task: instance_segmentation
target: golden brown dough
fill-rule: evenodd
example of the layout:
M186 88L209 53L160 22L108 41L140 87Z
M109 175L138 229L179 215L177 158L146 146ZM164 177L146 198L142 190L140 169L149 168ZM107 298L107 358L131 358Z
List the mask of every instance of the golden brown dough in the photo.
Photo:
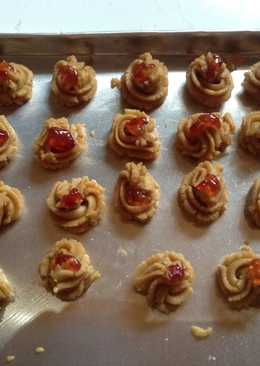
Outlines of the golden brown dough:
M240 251L232 253L224 258L222 264L218 265L216 275L217 273L217 280L223 295L231 306L238 309L255 305L259 299L260 293L260 256L254 253L252 249L247 246L243 246Z
M259 228L260 228L260 178L256 178L248 194L248 198L246 207L246 211L253 223Z
M253 111L255 112L251 112L244 116L242 121L239 138L239 142L241 147L246 150L253 155L257 157L259 157L260 153L260 111Z
M12 289L11 285L6 276L3 270L0 267L0 308L1 310L1 305L4 305L8 303L13 300L14 296L14 293Z
M48 252L46 256L40 264L39 271L40 276L46 288L51 290L55 296L65 301L72 301L77 299L83 295L95 280L100 279L100 273L94 269L90 261L90 259L85 249L81 243L73 239L62 239L56 243L52 249Z
M155 109L163 103L168 93L168 69L163 63L158 60L153 58L151 54L146 52L147 53L142 54L130 64L120 80L116 79L112 79L111 84L111 88L118 87L120 90L123 98L129 106L137 108L141 110L149 111Z
M62 168L68 165L80 155L86 148L86 132L84 124L72 124L70 125L67 119L63 117L58 119L50 118L45 122L44 127L38 138L36 140L34 146L35 155L38 159L44 168L54 170Z
M94 69L83 62L78 62L76 57L72 55L65 60L60 60L55 64L51 87L52 87L52 91L59 101L62 104L68 107L73 107L87 102L92 99L96 92L97 88L96 74Z
M109 136L108 143L111 148L120 156L125 156L133 158L137 158L143 160L154 160L160 155L160 145L159 138L154 119L139 110L125 109L123 114L117 114L113 119L112 129Z
M245 75L244 80L242 84L246 92L252 96L257 100L259 101L260 99L260 62L258 62L251 66L249 71L245 72L244 77Z
M16 105L21 105L28 101L32 96L32 91L33 75L32 71L25 66L20 64L12 63L8 63L5 61L0 61L0 106L7 106L15 104Z
M2 167L9 163L16 155L18 148L18 140L15 131L8 121L6 117L4 115L0 115L0 167Z
M224 61L217 55L209 52L205 55L203 54L190 63L186 76L187 89L191 96L198 102L209 107L217 107L230 98L233 87L233 82L231 74Z
M136 164L130 161L121 172L118 179L115 191L115 204L121 211L123 215L130 220L134 220L143 223L147 222L154 214L159 204L160 192L160 188L158 184L142 163Z
M147 301L149 306L157 308L160 311L164 313L168 313L174 310L178 306L182 304L192 293L192 284L194 277L193 269L191 265L181 253L176 253L172 251L167 251L151 256L140 264L137 268L134 280L134 287L136 291L146 296Z
M231 137L235 132L235 126L232 117L229 113L225 113L222 117L217 111L213 113L197 113L182 119L178 127L176 138L176 145L178 150L185 156L200 160L212 160L217 158L231 143Z
M95 181L90 179L87 176L82 178L75 178L70 182L66 180L57 182L51 191L47 199L47 205L56 218L59 225L65 229L75 233L82 233L92 226L97 225L101 218L105 207L104 194L104 188Z
M11 222L15 221L21 216L23 209L24 205L24 201L23 197L21 193L17 188L11 187L7 185L2 181L0 181L0 228L11 223Z
M200 164L183 178L178 194L179 202L182 209L189 216L191 220L199 224L209 224L218 219L225 209L228 201L228 193L224 183L222 173L223 169L220 164L213 164L207 161L200 163Z

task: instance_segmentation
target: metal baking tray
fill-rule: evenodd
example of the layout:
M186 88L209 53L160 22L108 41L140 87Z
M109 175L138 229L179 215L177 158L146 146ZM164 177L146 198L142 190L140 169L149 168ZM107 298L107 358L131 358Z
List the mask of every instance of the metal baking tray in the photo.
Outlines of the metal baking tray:
M249 227L244 217L245 198L252 181L259 173L260 163L239 149L236 135L228 152L219 161L224 165L224 175L230 194L229 206L223 216L211 226L200 228L187 221L178 207L176 193L183 175L196 166L175 152L174 141L177 124L182 117L195 112L203 112L207 109L191 101L185 90L185 71L191 59L209 49L238 64L238 69L233 74L235 87L230 98L220 110L231 112L238 128L245 113L258 108L242 91L243 70L260 58L260 32L206 33L187 33L106 34L84 35L0 35L0 55L6 59L27 64L35 74L32 100L18 109L1 109L0 113L7 114L21 141L20 153L16 160L0 172L0 179L21 189L26 198L26 210L20 221L0 233L0 266L4 269L15 288L15 302L6 307L0 314L0 365L4 364L5 355L12 354L16 356L15 365L131 366L206 365L251 365L259 363L260 351L258 339L260 322L257 310L231 311L216 290L214 272L222 256L238 249L244 240L248 240L254 249L259 251L260 232ZM120 76L132 59L143 51L149 51L166 63L169 69L169 94L164 104L152 114L156 119L161 141L161 157L148 167L161 186L160 207L151 222L145 226L123 222L112 206L113 191L118 174L126 162L107 149L106 143L113 115L123 109L118 92L110 88L110 78ZM37 271L38 263L55 241L70 235L56 226L46 207L45 198L55 181L85 175L93 177L106 188L107 210L102 223L87 233L76 237L84 243L96 268L102 273L102 278L93 285L85 296L75 303L64 303L49 294L40 285ZM145 299L132 290L132 277L136 267L146 257L166 249L182 252L191 262L196 273L193 296L182 306L169 316L160 315L147 307ZM95 131L95 137L88 136L89 151L68 168L55 172L46 171L33 159L32 144L42 127L43 120L51 116L68 116L72 122L80 121L86 124L88 132ZM51 73L55 62L71 53L92 64L97 72L98 90L94 99L82 109L67 109L53 103L49 97ZM192 324L214 327L214 335L203 341L195 341L189 332ZM47 349L45 353L36 356L34 348L41 345Z

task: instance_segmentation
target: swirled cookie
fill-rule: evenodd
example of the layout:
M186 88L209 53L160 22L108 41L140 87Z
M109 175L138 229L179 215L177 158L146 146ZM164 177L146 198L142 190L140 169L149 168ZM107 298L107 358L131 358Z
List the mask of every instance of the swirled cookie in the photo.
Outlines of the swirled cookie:
M96 74L94 69L83 62L78 62L76 57L72 55L65 60L60 60L55 64L51 87L53 93L62 104L68 107L73 107L87 102L92 99L96 92L97 88Z
M57 219L59 225L65 229L75 233L81 233L87 230L91 226L96 225L100 220L105 207L104 196L104 188L94 180L90 180L87 176L82 178L75 178L70 182L66 180L65 181L57 182L54 186L47 199L47 204L52 213L54 214Z
M0 167L5 166L8 162L14 158L17 152L18 148L18 140L15 131L8 121L6 117L4 115L0 115Z
M63 117L58 119L50 118L46 121L43 129L36 141L34 147L35 154L38 159L44 168L54 170L62 168L68 165L80 155L86 148L86 132L84 124L72 124L70 125L67 119Z
M9 302L13 300L14 294L10 283L7 278L2 269L0 269L0 308L1 310L1 305L7 304Z
M220 288L224 296L230 305L235 308L240 309L244 307L253 306L260 298L260 256L254 253L252 249L247 246L243 246L240 251L232 253L231 255L224 257L222 264L218 265L217 270L217 280Z
M231 74L225 63L219 55L209 52L205 55L201 55L191 62L187 71L186 77L187 89L191 96L198 102L209 107L217 107L230 98L233 87L233 82Z
M77 299L82 296L95 280L100 279L100 273L94 269L90 261L90 259L85 249L81 243L73 239L63 239L55 243L54 247L50 250L40 264L39 271L40 276L46 288L51 290L57 297L65 301L72 301Z
M143 164L141 163L136 164L130 161L121 172L118 179L115 191L115 204L121 211L123 215L128 219L144 223L151 219L159 205L160 191L160 186L151 175Z
M242 122L240 130L239 138L239 142L241 147L246 150L253 155L257 157L259 157L260 153L260 111L253 111L255 112L251 112L244 116Z
M260 228L260 178L257 178L254 182L250 190L249 190L246 208L246 212L254 224L259 228Z
M155 120L143 112L137 110L125 109L124 114L118 114L114 117L111 132L108 141L109 146L120 156L125 156L133 158L137 158L143 160L154 160L160 155L160 145L158 133L155 124Z
M214 112L216 113L197 113L183 119L181 121L178 127L176 138L176 145L178 150L184 155L195 159L204 160L212 160L219 156L231 143L231 136L235 131L235 126L232 118L229 113L225 113L222 117L220 113Z
M32 91L33 75L32 71L25 66L20 64L12 63L8 63L5 61L0 61L0 106L8 106L12 104L21 105L28 101L32 96Z
M188 174L184 176L178 194L179 202L181 207L188 216L194 221L199 224L209 224L216 220L225 210L228 200L228 194L222 175L223 167L219 164L213 164L207 161L206 161L199 164Z
M116 79L112 79L111 84L111 88L118 87L120 90L123 98L129 106L139 108L137 109L148 111L152 110L161 105L164 101L168 93L168 69L163 63L156 59L154 59L150 53L145 53L141 55L130 64L120 80Z
M18 189L11 187L7 185L2 181L0 181L0 228L11 223L11 222L15 221L21 216L24 205L24 201L23 197L21 193Z
M245 75L244 80L242 84L246 92L255 98L255 99L260 100L260 62L258 62L251 66L249 71L245 72L244 77Z
M134 287L136 291L146 296L149 306L157 308L160 312L168 313L174 310L178 306L182 304L192 293L192 284L194 277L193 269L191 265L182 254L171 251L164 251L166 252L159 253L150 257L139 265L136 272L134 282Z

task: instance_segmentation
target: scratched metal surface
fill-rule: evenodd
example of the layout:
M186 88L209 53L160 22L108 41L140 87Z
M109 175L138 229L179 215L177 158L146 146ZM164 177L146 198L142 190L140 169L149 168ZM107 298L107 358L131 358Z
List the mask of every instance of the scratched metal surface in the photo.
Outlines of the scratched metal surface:
M184 218L176 202L176 193L183 175L195 166L175 153L173 146L176 128L181 117L205 109L191 101L184 90L185 70L192 56L209 48L229 56L234 54L241 64L241 69L233 72L235 86L231 98L220 110L231 112L238 128L244 114L258 107L242 94L243 70L260 56L258 33L206 34L179 34L90 36L23 38L13 39L0 37L1 54L9 60L20 61L31 67L35 74L32 101L15 110L3 110L17 131L22 147L16 160L0 172L0 179L21 189L26 199L26 210L19 222L0 233L0 266L4 269L16 289L15 301L0 312L0 365L8 353L16 355L15 365L131 366L186 365L251 365L256 363L260 356L258 340L260 321L256 310L237 312L230 311L215 289L214 270L223 255L238 249L244 240L249 240L254 249L258 250L260 233L248 226L243 213L246 194L253 180L259 174L260 164L237 147L237 134L230 149L220 160L224 167L224 175L230 194L230 202L224 215L214 224L206 228L197 228ZM106 149L106 142L113 115L122 109L118 92L110 89L110 78L119 76L135 54L152 48L169 67L169 94L164 104L152 114L156 119L161 139L161 157L148 167L161 186L160 207L151 222L145 226L122 222L112 206L112 195L116 179L125 161ZM87 233L76 237L84 243L96 268L102 273L102 278L92 286L86 296L74 303L66 304L53 297L40 286L37 271L38 262L55 241L71 235L56 227L45 205L46 196L55 181L59 179L78 177L83 175L93 177L106 188L107 210L102 223ZM166 249L180 251L190 260L196 273L193 296L170 317L161 316L149 310L143 297L134 293L131 287L132 276L138 263L152 254ZM43 121L50 116L68 116L73 123L79 121L86 124L88 132L95 131L95 137L88 137L89 151L68 168L57 172L43 170L33 158L31 145L41 129ZM53 64L65 53L79 53L82 59L88 59L97 70L98 92L94 99L85 108L74 110L65 109L53 103L50 97L50 81ZM214 327L214 334L205 341L195 342L190 333L191 324ZM46 353L39 355L34 354L34 348L40 345L46 347Z

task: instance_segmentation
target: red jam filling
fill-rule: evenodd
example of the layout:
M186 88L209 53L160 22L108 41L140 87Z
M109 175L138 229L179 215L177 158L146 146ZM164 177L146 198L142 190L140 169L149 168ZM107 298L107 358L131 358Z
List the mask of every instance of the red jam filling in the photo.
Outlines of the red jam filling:
M185 273L184 268L178 264L174 264L176 265L172 265L167 268L167 277L169 281L175 283L175 282L179 282L183 280Z
M254 286L260 286L260 259L254 259L249 266L248 270L249 276L249 277L252 281Z
M75 145L75 142L73 137L71 133L67 130L62 128L52 127L48 129L48 130L46 142L45 144L47 149L54 153L65 153L73 149Z
M133 77L134 79L138 84L143 86L144 85L147 83L149 83L151 74L156 65L152 64L148 64L144 62L140 63L138 63L134 65L133 70Z
M9 78L9 72L13 70L13 67L11 65L4 61L3 61L1 62L0 63L0 82L3 82L8 80Z
M73 67L69 65L62 65L64 66L60 66L57 77L58 77L58 81L61 86L62 87L69 88L67 89L72 88L76 86L78 82L78 71Z
M206 70L201 72L201 75L204 80L211 83L218 83L219 81L219 74L221 69L221 65L222 65L224 61L223 60L219 55L215 54L213 54L213 60L207 63L207 68Z
M144 189L142 189L134 185L129 184L127 185L126 186L126 200L129 205L136 206L140 206L145 204L149 204L151 201L151 195L149 191Z
M212 174L208 174L202 182L196 186L194 188L196 192L204 196L205 197L210 198L216 196L219 192L221 188L221 185L218 177Z
M126 134L127 135L135 137L140 137L144 132L144 128L148 121L145 117L138 117L136 118L135 118L128 120L125 126L124 130Z
M9 137L8 133L4 130L0 129L0 147L4 145L7 141Z
M206 131L213 130L217 131L216 130L220 129L221 125L220 120L217 116L211 113L205 113L200 115L190 128L188 135L188 138L191 142L195 142L203 136Z
M58 265L62 267L63 269L72 271L73 272L77 272L80 270L81 266L81 264L77 258L71 255L62 253L59 253L55 256L53 266L54 268Z
M71 210L77 208L83 201L83 197L82 195L77 188L73 188L68 194L63 196L59 203L59 208Z

